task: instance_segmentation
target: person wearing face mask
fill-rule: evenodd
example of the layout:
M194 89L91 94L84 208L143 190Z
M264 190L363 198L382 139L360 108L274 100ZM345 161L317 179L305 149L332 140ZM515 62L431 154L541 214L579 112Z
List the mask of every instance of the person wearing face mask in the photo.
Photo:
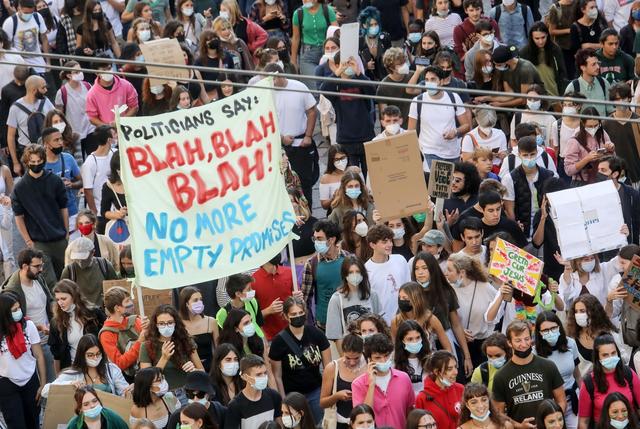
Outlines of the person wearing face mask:
M361 33L359 40L359 53L364 65L366 75L372 80L380 81L386 74L386 70L383 64L383 58L384 54L391 46L391 42L389 34L381 30L381 18L379 10L372 6L369 6L362 9L358 17L360 25Z
M415 246L415 242L417 239L413 226L407 218L394 218L396 219L391 219L386 223L392 230L394 234L393 243L392 254L397 254L403 256L408 261L414 256L412 250Z
M66 70L60 72L60 77L63 82L60 88L56 93L54 102L58 109L63 112L73 131L78 134L78 138L82 141L86 139L89 134L93 132L95 128L89 121L86 111L86 99L91 85L84 80L84 73L79 71L72 71ZM68 61L63 66L75 69L80 69L80 64L75 61ZM65 129L60 131L64 133Z
M503 160L507 155L507 140L503 130L496 128L497 118L497 112L484 103L475 110L475 116L478 126L469 131L462 139L461 154L462 161L469 161L474 150L478 147L489 149L494 152L493 164L495 169L499 168Z
M374 219L375 207L371 200L369 191L363 179L362 174L353 168L349 168L341 177L339 189L335 193L331 205L332 210L328 218L332 222L336 223L339 227L343 227L342 222L344 216L347 211L355 210L365 215L368 224L374 224Z
M507 93L526 93L529 86L534 83L543 84L536 67L531 62L523 58L518 58L518 48L515 46L500 46L496 47L492 54L494 69L498 72L497 77L501 79L503 84L498 90ZM509 95L505 95L497 99L491 101L492 106L505 107L526 107L526 99ZM496 7L502 7L501 4Z
M562 117L553 123L549 132L549 144L554 150L558 157L557 171L560 177L568 184L571 179L566 173L564 165L565 163L564 159L566 155L567 141L579 130L580 124L580 119L569 115L575 115L581 113L582 104L567 100L563 100L562 105ZM585 95L572 91L565 93L565 97L572 98L586 99ZM609 122L616 122L608 120L604 127L610 126ZM640 169L638 175L640 178Z
M353 408L351 387L353 380L367 371L363 354L364 341L359 335L349 333L342 338L341 347L342 357L329 363L323 372L320 399L320 406L325 409L325 418L334 408L336 413L337 429L347 429L349 420L348 418Z
M151 116L168 112L170 108L170 101L172 93L172 89L169 85L163 84L151 86L150 84L151 80L147 78L143 81L142 93L141 95L143 100L142 109L142 115L147 116Z
M368 260L372 254L372 250L368 245L366 238L369 226L365 217L361 212L354 210L348 210L345 214L342 220L342 239L340 245L342 249L357 256L364 261Z
M186 380L184 387L189 405L184 406L171 414L167 426L169 428L177 428L181 424L191 424L191 429L203 429L214 428L213 424L222 427L224 423L224 419L226 412L226 407L219 402L215 400L215 392L208 374L203 371L193 371L188 374ZM192 413L198 405L202 406L196 416ZM183 416L194 421L186 423L182 418ZM203 425L197 426L197 421L203 419ZM204 424L205 419L208 424Z
M284 428L289 429L314 429L317 427L314 421L312 411L304 395L297 392L291 392L283 399L281 407L282 415L281 417Z
M254 2L248 15L249 19L263 28L267 33L269 37L278 37L288 41L291 24L288 11L288 2L281 0L260 0Z
M578 10L576 14L579 18L573 22L570 28L571 43L571 47L574 52L580 49L596 49L600 48L599 38L603 31L609 27L605 19L604 14L598 10L598 4L596 0L580 0L578 4ZM576 63L578 72L580 75L580 65Z
M510 323L506 331L508 342L513 351L513 356L495 376L493 386L493 399L498 413L505 414L516 428L535 429L535 418L539 404L546 399L553 399L564 411L566 407L566 400L562 376L553 362L532 353L531 327L524 321L517 320Z
M531 137L523 137L518 142L518 154L522 163L501 180L507 190L504 200L504 208L508 218L521 224L526 237L530 240L535 229L533 221L538 207L542 205L543 186L546 180L555 176L553 172L538 166L536 161L538 148L535 139ZM528 250L537 253L535 249L531 248Z
M415 402L415 395L409 376L404 372L394 369L392 355L394 348L391 339L384 334L379 333L371 336L365 341L364 350L364 355L367 360L367 372L355 379L352 383L352 400L354 404L366 404L375 411L375 425L380 427L387 426L397 428L405 427L407 413L413 408Z
M241 385L242 381L239 374L239 363L240 355L235 346L229 343L219 343L216 347L213 357L210 375L210 381L215 392L214 396L225 408L230 402L241 390Z
M147 330L150 321L145 317L140 317L135 314L135 307L128 290L121 287L113 287L105 292L104 305L108 317L98 335L106 356L122 370L127 380L132 381L138 369L138 361L141 344L146 340Z
M528 98L526 102L526 110L522 112L516 112L513 116L510 126L511 142L511 146L516 146L518 141L515 130L516 126L523 123L528 123L533 125L542 131L537 139L537 144L544 149L550 145L550 130L553 123L556 122L556 118L549 113L545 113L548 109L546 100L542 100L535 98ZM527 87L526 92L529 97L546 96L547 92L543 86L538 84L532 84ZM555 152L552 157L555 159Z
M464 386L455 381L458 373L457 364L454 355L447 351L437 350L430 357L426 368L429 374L424 383L424 389L417 395L415 407L419 409L424 409L432 414L437 424L437 428L452 429L456 428L461 409L460 408Z
M453 34L455 27L462 23L460 16L458 13L451 12L451 5L449 0L439 0L432 4L431 16L426 20L424 28L424 32L436 31L440 37L441 42L443 46L452 47L454 46Z
M321 380L320 365L326 367L331 360L330 345L324 333L314 326L306 325L306 307L304 301L298 298L290 297L283 303L283 314L290 325L284 329L273 339L269 352L269 358L278 389L282 396L291 392L300 392L306 397L312 412L312 418L316 425L320 423L323 413L322 409L319 404Z
M57 305L54 306L54 317L51 321L48 343L54 358L54 365L57 375L61 369L67 368L75 359L81 338L85 335L90 334L94 336L96 343L98 334L106 319L105 311L88 303L81 293L77 284L69 280L60 280L53 290Z
M475 32L479 35L478 39L466 53L464 59L464 63L465 77L468 82L474 79L475 74L477 71L475 67L476 59L476 54L481 50L485 50L491 52L501 44L496 38L494 28L489 20L480 20L475 26Z
M128 277L122 273L122 265L120 259L120 252L117 245L107 236L97 233L97 216L87 209L83 209L78 212L76 219L76 229L80 235L89 239L94 243L94 255L98 257L102 257L109 261L114 268L116 272L120 273L122 278ZM70 247L67 247L64 257L65 265L71 264L70 251Z
M400 108L394 105L387 105L381 112L381 117L380 121L382 132L376 136L373 140L378 140L398 135L406 131L402 128L403 118Z
M183 26L186 39L190 40L194 46L198 44L202 32L207 24L206 18L200 13L194 10L194 0L179 0L176 4L176 18Z
M490 10L488 15L497 22L500 28L501 39L505 45L513 45L519 48L526 46L527 40L526 36L534 22L534 17L531 9L526 3L520 3L515 0L505 0L500 4L495 6ZM536 10L537 15L536 19L541 19Z
M94 0L89 0L84 5L84 13L82 23L76 30L77 40L76 55L92 57L104 54L112 58L119 58L121 54L120 46L116 38L115 30L112 24L112 20L107 17L102 8L102 3ZM122 28L120 28L117 35L118 38L122 37Z
M219 327L222 328L229 312L235 309L242 309L251 315L251 319L254 329L256 335L260 338L264 338L264 333L261 328L264 324L264 318L256 297L256 292L252 287L252 283L254 282L254 278L247 274L236 274L228 277L225 287L226 292L230 299L230 301L216 313L216 319Z
M460 420L459 429L475 429L479 427L486 429L503 429L501 428L512 429L514 426L505 417L497 412L490 398L490 394L486 386L480 384L470 383L465 386L462 398L462 409L460 413Z
M180 291L179 300L179 312L188 333L194 340L197 346L198 355L206 372L210 372L213 351L213 347L216 342L218 335L218 326L215 318L203 314L205 307L202 294L199 289L192 287L186 287Z
M151 420L157 429L173 429L168 426L169 416L180 408L180 403L173 393L169 391L169 385L163 374L162 369L155 366L141 369L136 373L135 377L132 397L133 403L130 414L129 423L132 426L142 419L146 419Z
M69 217L70 235L76 232L76 219L78 212L78 203L76 195L78 190L82 188L82 179L79 167L75 159L71 154L63 152L64 147L62 133L58 128L54 127L44 128L42 135L42 141L46 149L46 157L45 170L49 171L60 177L65 185L68 203L67 208Z
M114 280L118 278L117 274L110 262L103 258L95 256L94 248L94 243L86 237L81 236L70 243L69 255L71 263L64 268L61 275L60 279L69 279L80 286L86 299L95 306L102 307L103 303L103 293L102 282L106 280Z
M557 170L554 158L555 154L554 149L544 146L544 136L539 126L534 122L521 122L514 127L513 134L515 137L515 146L511 148L511 153L506 156L499 170L499 176L501 179L507 175L523 162L518 152L517 142L526 137L531 137L535 139L537 150L535 159L538 166L553 172L556 176Z
M112 74L112 64L100 62L92 65L91 68L98 71L96 82L88 92L86 102L86 111L90 121L94 126L98 127L102 125L115 125L115 120L114 105L124 101L126 108L120 115L128 117L137 115L138 109L138 95L132 84L125 79ZM95 57L103 59L111 58L105 54L100 54Z
M380 314L380 303L377 294L371 290L367 272L362 260L353 255L346 256L342 264L341 271L342 284L330 298L327 310L327 316L326 335L328 339L335 342L338 351L341 352L342 339L344 335L348 333L349 323L361 316L368 313Z
M579 429L587 429L592 421L599 421L602 428L611 427L629 428L628 424L623 424L625 418L632 418L637 423L634 413L640 400L640 379L637 374L622 361L620 350L611 334L599 334L594 341L594 356L593 371L584 376L580 387L579 402ZM622 407L614 406L620 398L626 399L626 404ZM620 395L612 401L611 395ZM614 412L615 408L625 412ZM608 419L610 425L605 425ZM631 409L630 404L635 404Z
M578 367L575 362L579 355L577 343L573 338L567 336L563 325L557 315L551 311L545 311L537 315L535 327L535 349L534 351L537 355L548 359L555 363L564 381L564 388L567 399L567 407L564 414L565 423L567 428L574 429L577 427L578 400L577 391L578 386L577 381L581 379L581 375Z
M603 411L601 415L600 421L598 424L598 428L607 429L636 429L640 426L638 419L637 414L631 404L635 404L635 398L632 402L624 395L619 392L613 392L606 397L602 407Z
M114 411L104 407L94 388L90 386L81 386L76 389L74 396L75 404L75 415L68 423L67 427L71 428L120 429L128 429L129 425Z
M240 360L240 376L246 385L229 404L225 418L224 429L236 429L248 425L257 427L258 422L269 421L280 419L282 414L281 410L282 398L278 392L268 387L269 379L269 372L264 360L260 356L249 354Z
M327 158L327 168L325 172L320 178L319 186L320 200L322 208L327 210L327 215L331 214L331 203L340 186L341 179L343 176L347 167L348 161L348 155L339 144L329 146Z
M631 145L620 144L620 142L631 141L635 141L635 136L633 136L634 125L629 120L638 118L637 113L627 106L617 106L611 116L617 120L613 121L604 121L603 128L610 137L612 142L619 142L615 147L616 155L625 160L625 185L631 186L637 189L640 184L640 156L637 150ZM615 84L610 88L609 95L609 100L618 103L629 104L632 100L632 95L630 86L626 83L620 82ZM617 179L621 179L620 174Z
M42 397L47 399L51 386L56 385L73 385L76 387L87 385L97 390L119 396L124 396L129 389L129 384L124 377L120 369L114 364L109 362L100 343L95 335L91 334L86 334L81 337L77 343L77 352L72 360L67 364L54 381L45 385L42 391Z
M430 340L425 331L415 320L404 320L396 327L394 361L394 368L405 373L409 376L413 386L414 394L417 395L422 391L424 384L424 380L427 376L425 368L428 363L429 355L432 349L430 344Z
M488 337L484 341L482 345L482 353L487 357L487 361L479 365L474 371L471 377L471 382L481 384L487 387L490 392L492 391L495 375L505 364L511 358L512 352L505 335L499 332L494 332Z
M403 49L393 47L386 50L382 58L382 63L386 71L386 76L382 79L382 83L408 83L412 75L410 71L410 63L409 58ZM404 88L395 88L384 84L378 86L376 95L380 97L391 97L409 99L413 98L413 95L408 93ZM386 101L380 100L379 107L383 132L387 132L387 136L398 134L401 130L394 127L390 130L386 129L388 122L384 124L382 122L385 117L385 112L389 106ZM399 117L399 125L408 123L409 103L401 103L395 102L397 107L400 111ZM393 114L388 116L394 117L397 115Z

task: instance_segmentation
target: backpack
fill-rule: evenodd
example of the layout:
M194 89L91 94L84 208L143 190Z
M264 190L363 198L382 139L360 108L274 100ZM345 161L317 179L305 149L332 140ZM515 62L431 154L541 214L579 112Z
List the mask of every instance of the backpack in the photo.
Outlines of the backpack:
M114 327L104 326L99 332L98 337L100 337L103 332L109 332L116 333L118 336L116 345L119 352L122 354L126 353L134 344L137 340L139 336L138 332L135 329L135 325L137 318L136 314L127 317L127 325L126 329L120 330ZM139 364L137 363L128 368L123 370L122 372L127 375L133 377L139 369Z
M303 17L304 17L303 13L303 9L301 7L296 10L296 13L298 22L298 26L300 34L300 47L302 47L303 42ZM328 5L324 3L321 4L322 12L328 29L331 25L331 21L329 16Z
M604 80L601 76L596 76L596 80L597 80L606 98L607 94L605 83ZM570 85L572 85L574 92L580 92L580 88L579 79L575 79L571 81Z
M528 27L528 19L527 6L524 4L520 3L520 7L522 15L523 16L525 29L529 28ZM501 15L501 9L502 9L499 4L496 8L495 18L494 18L497 23L498 23Z
M483 362L479 367L483 385L488 387L489 381L489 363L487 362Z
M108 271L107 261L101 257L94 257L97 262L104 279L106 279ZM77 276L75 264L72 263L68 265L69 271L69 279L74 282L76 282Z
M628 302L624 301L622 307L620 322L624 343L633 348L640 347L640 312L632 307Z
M12 32L12 41L14 40L17 32L18 21L18 17L17 14L13 14L11 18L12 18L13 27ZM38 33L40 33L40 21L39 16L40 16L37 12L33 14L33 18L35 19L38 29Z
M516 158L515 154L511 153L512 154L509 154L507 158L508 162L508 171L510 172L514 170L515 166L515 158ZM542 151L541 157L543 161L544 165L544 168L548 169L549 163L549 156L545 149Z
M27 121L27 130L26 134L19 126L18 128L29 141L29 142L34 144L38 142L42 134L44 128L45 116L43 112L46 101L45 97L40 103L36 110L37 111L32 111L22 104L16 101L14 105L24 112L28 116Z
M67 86L63 84L60 89L61 93L62 102L63 108L66 115L66 108L68 96L68 92L66 87ZM86 81L82 81L82 83L87 90L91 89L91 85L87 82Z
M417 114L416 127L416 131L419 137L421 126L421 114L423 103L421 103L423 94L419 94L417 98L418 103L417 104ZM457 106L454 95L448 91L444 91L448 96L450 100L451 104L454 109L455 116L456 126L458 126L457 111Z
M592 375L592 371L583 377L583 382L586 390L590 397L592 406L591 407L592 416L593 416L594 400L594 388L595 390L594 381ZM633 386L633 374L631 370L628 366L624 366L624 378L630 390L631 395L633 399L633 407L636 412L638 411L638 406L636 402ZM589 428L594 428L595 424L592 417L589 424Z

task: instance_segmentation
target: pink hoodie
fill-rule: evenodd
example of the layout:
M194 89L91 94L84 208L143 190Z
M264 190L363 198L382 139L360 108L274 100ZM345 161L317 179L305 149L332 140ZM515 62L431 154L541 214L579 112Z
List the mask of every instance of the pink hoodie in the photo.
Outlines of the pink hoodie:
M100 85L97 77L94 84L88 92L86 100L86 107L88 118L96 118L108 124L112 123L115 118L115 114L113 110L115 106L127 105L129 109L138 109L138 96L136 91L132 84L124 79L114 75L113 85L110 90L105 88Z

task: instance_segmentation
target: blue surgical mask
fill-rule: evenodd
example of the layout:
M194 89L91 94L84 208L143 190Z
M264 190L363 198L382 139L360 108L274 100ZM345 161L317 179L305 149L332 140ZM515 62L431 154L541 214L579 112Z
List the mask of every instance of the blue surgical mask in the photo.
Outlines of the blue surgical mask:
M501 357L493 359L488 359L488 363L494 367L496 369L500 369L506 362L506 356L501 356Z
M303 2L302 7L306 9L309 9L313 7L313 2Z
M427 87L427 93L431 96L437 95L439 91L439 90L435 88L438 86L436 83L432 82L425 82L424 85L426 89Z
M254 323L250 323L246 325L245 325L242 330L241 335L248 338L254 336L256 331L255 328L256 327L252 324Z
M29 22L31 19L33 15L33 13L22 13L21 11L20 16L21 14L21 19L25 22Z
M629 420L627 419L621 421L613 419L610 419L610 424L613 428L618 429L623 429L627 427L629 423Z
M205 406L208 404L208 399L205 397L206 398L189 399L188 402L190 404L195 403L199 403Z
M21 309L17 309L19 310L13 311L11 312L12 316L12 319L15 321L13 322L18 322L22 320L23 316L23 313Z
M83 415L91 419L94 419L98 417L101 413L103 408L102 405L99 404L89 410L83 411Z
M322 241L316 240L315 242L314 240L314 245L316 252L320 254L324 254L327 253L328 249L329 249L327 241Z
M621 359L617 356L612 356L607 358L599 360L601 364L605 369L610 370L615 369L620 360Z
M416 354L420 352L421 351L423 346L422 341L423 340L418 340L420 341L408 343L404 343L404 347L407 352L412 354Z
M453 282L453 286L456 288L460 288L463 287L463 282L462 278L460 278Z
M142 55L138 55L140 56L136 56L135 59L138 62L144 62L144 56Z
M372 37L376 37L380 32L380 27L378 26L370 26L367 30L368 35Z
M539 146L544 146L545 140L544 142L544 137L541 135L537 135L536 138L536 144Z
M423 283L419 282L418 282L421 286L423 289L427 289L428 288L430 284L430 280L427 280L427 281Z
M265 375L264 376L256 377L253 379L255 380L253 385L251 386L257 390L261 391L265 389L267 387L268 383L268 377L269 376Z
M477 421L482 422L486 421L489 417L490 416L490 412L488 409L487 411L484 415L480 416L478 416L471 412L470 414L471 418Z
M557 344L558 340L559 340L560 334L559 330L555 330L542 334L542 338L550 345L553 347Z
M443 387L447 388L451 386L453 383L447 379L445 378L440 378L439 380Z
M387 362L381 363L376 363L376 370L385 373L389 371L393 363L393 362L391 358L386 361Z
M348 66L344 71L345 74L349 77L353 77L355 74L355 72L351 66Z
M362 192L360 188L348 188L345 190L345 194L351 199L356 199L360 196Z
M637 10L632 11L631 15L634 20L639 21L640 21L640 9L635 9Z
M409 33L407 38L411 43L415 44L421 41L421 33L417 32L414 33Z
M536 163L536 159L529 159L521 158L522 165L527 168L531 168L535 167Z

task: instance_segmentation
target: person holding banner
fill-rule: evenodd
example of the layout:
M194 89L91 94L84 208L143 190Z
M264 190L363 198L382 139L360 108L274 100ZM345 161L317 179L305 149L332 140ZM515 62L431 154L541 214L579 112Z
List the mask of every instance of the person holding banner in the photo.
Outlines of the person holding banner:
M129 429L128 425L118 414L111 410L103 407L102 403L93 387L89 386L78 387L74 395L76 416L69 421L66 428L73 429Z

